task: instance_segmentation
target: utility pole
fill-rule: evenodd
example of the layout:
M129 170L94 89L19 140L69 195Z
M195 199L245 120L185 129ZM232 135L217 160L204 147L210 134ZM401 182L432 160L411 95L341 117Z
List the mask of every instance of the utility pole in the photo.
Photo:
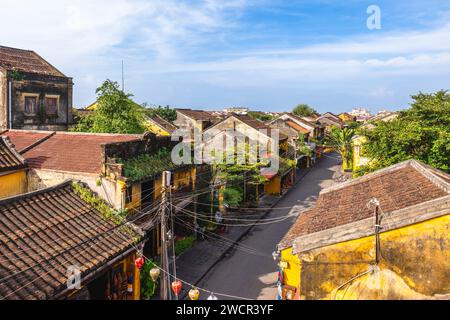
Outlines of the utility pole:
M375 260L376 265L379 265L381 258L380 234L381 226L381 217L379 211L379 206L380 204L378 199L374 198L371 201L374 206L375 228L376 243L375 248L376 255Z
M162 242L161 263L161 267L163 271L162 275L161 284L161 300L168 300L170 292L170 284L169 286L170 278L168 271L170 270L168 258L167 233L167 195L167 191L170 186L171 176L171 171L164 171L162 174L162 190L161 213L161 238Z
M124 71L124 62L122 59L122 91L125 92L125 87L123 86L125 86Z

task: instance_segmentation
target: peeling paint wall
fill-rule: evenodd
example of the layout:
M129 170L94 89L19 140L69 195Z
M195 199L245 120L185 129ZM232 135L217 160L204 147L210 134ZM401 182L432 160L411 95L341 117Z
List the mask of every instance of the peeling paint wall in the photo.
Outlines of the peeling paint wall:
M59 172L48 170L42 170L32 169L27 173L28 183L28 192L34 191L56 185L68 180L80 181L85 183L95 192L106 201L111 204L117 209L121 208L122 201L121 192L119 192L115 182L109 180L98 176L64 172Z
M284 272L287 284L299 288L300 299L437 299L450 297L450 214L441 217L390 231L381 234L381 260L378 272L367 272L371 267L375 258L375 236L340 243L300 253L298 265L295 264L295 257L292 253L292 248L287 249L282 252L282 258L286 261L292 261ZM390 223L388 218L384 223Z

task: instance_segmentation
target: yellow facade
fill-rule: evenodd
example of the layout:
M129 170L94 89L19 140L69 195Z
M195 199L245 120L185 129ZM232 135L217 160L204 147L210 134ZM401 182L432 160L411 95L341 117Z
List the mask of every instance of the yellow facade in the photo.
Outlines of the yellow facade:
M159 126L150 121L146 121L145 124L147 131L151 132L158 136L170 136L171 134L171 133L163 129Z
M353 139L353 171L355 172L362 166L367 165L369 161L368 160L367 158L362 156L363 152L364 145L367 141L367 138L364 136L358 136Z
M287 262L288 266L283 270L285 285L297 288L300 299L423 299L450 298L450 277L448 273L450 269L450 214L437 218L385 232L381 234L381 260L377 269L373 267L375 256L375 236L368 237L339 243L301 253L297 255L292 254L292 247L281 251L281 260Z
M0 199L17 195L22 194L27 192L27 176L25 170L21 170L19 171L3 173L0 173Z
M277 175L266 184L264 186L264 191L266 194L273 195L279 195L281 191L281 180L279 176Z
M345 113L342 113L337 116L343 121L346 122L350 122L354 120L354 117L349 114Z

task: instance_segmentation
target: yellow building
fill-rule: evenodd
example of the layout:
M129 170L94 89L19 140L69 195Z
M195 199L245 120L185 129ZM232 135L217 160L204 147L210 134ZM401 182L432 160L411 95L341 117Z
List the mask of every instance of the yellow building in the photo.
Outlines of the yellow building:
M148 131L153 133L158 136L171 136L172 132L177 129L174 125L162 118L158 116L153 116L151 117L147 117L145 120L145 126Z
M410 160L375 172L354 180L325 189L321 193L315 207L303 212L290 230L279 244L283 299L450 299L450 239L448 231L450 227L450 175L414 160Z
M364 145L367 141L367 139L365 136L361 136L357 135L352 139L353 145L353 172L355 172L362 166L368 165L369 163L369 158L363 156L364 154Z
M8 138L4 136L0 136L0 199L13 196L27 192L27 165L25 159L16 150Z
M344 122L349 122L356 121L356 118L348 113L346 112L342 113L341 113L337 116Z

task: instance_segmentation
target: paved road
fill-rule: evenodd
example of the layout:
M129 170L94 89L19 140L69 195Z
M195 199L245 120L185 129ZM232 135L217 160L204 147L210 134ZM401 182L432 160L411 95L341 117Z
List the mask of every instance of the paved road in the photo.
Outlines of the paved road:
M276 249L276 245L286 233L297 218L293 217L281 222L255 226L241 242L242 246L234 250L213 268L199 284L199 287L207 288L214 291L231 295L253 299L275 299L277 290L275 286L277 279L276 266L271 254ZM320 190L333 184L332 176L338 167L337 155L331 155L320 159L316 166L304 177L302 181L283 198L276 207L265 219L283 216L289 214L291 207L296 206L297 209L302 210L314 205ZM255 249L257 254L248 253L247 247Z

